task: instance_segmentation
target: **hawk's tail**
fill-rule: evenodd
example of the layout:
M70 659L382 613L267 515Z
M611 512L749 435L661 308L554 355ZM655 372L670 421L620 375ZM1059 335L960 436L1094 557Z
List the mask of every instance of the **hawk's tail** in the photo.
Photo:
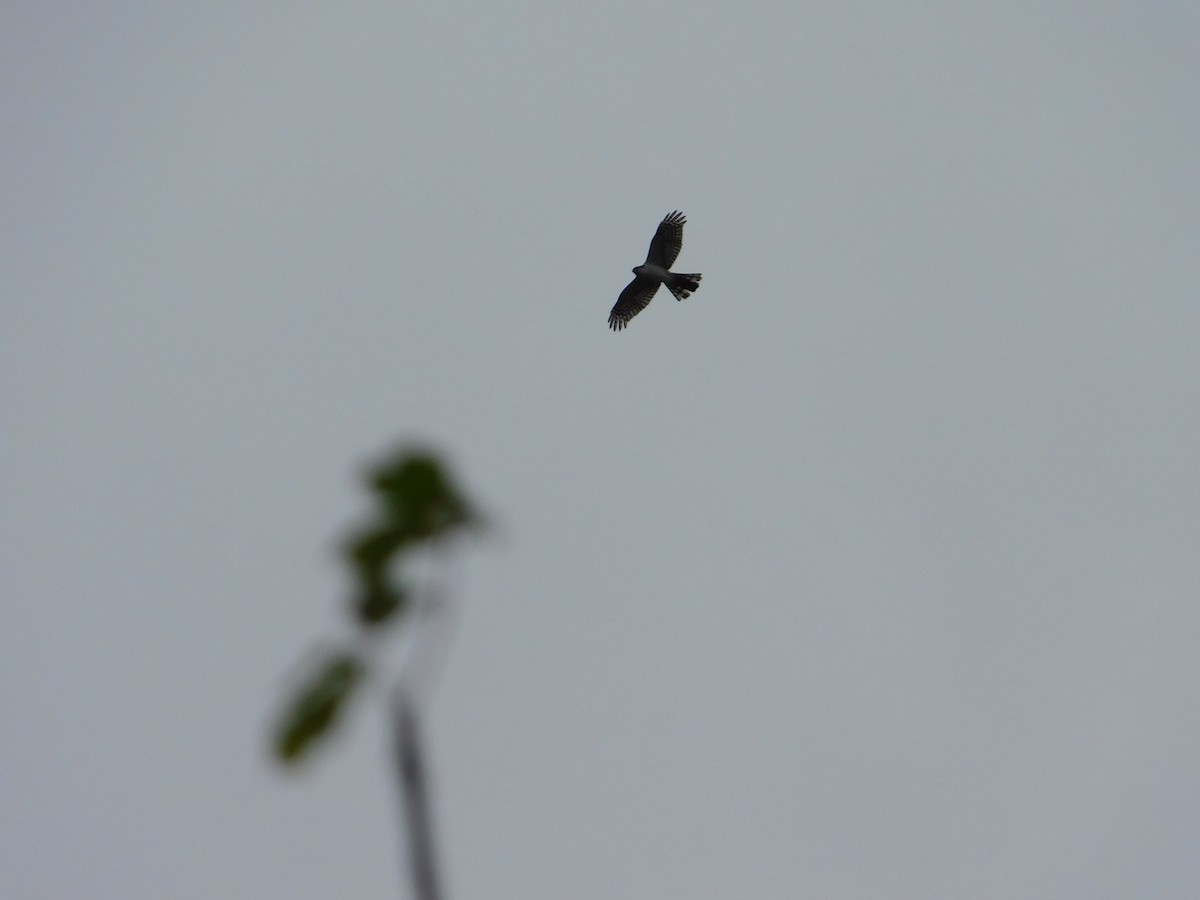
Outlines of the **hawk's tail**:
M678 301L688 297L698 289L702 276L701 274L686 274L672 273L671 279L667 284L668 288Z

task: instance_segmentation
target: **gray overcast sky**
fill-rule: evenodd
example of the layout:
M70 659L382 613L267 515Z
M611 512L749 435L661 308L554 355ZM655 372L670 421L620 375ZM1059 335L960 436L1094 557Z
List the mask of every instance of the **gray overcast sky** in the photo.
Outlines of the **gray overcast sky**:
M264 753L264 727L299 656L340 624L335 538L362 508L356 469L405 437L444 447L469 490L503 527L455 570L459 628L426 719L448 891L452 897L1194 898L1200 890L1200 307L1200 7L1195 3L639 3L7 4L0 15L1 371L0 897L383 898L398 894L397 834L378 703L360 706L341 739L298 778L276 772ZM620 335L606 329L607 313L663 214L678 208L690 217L678 269L705 273L701 290L681 304L663 293Z

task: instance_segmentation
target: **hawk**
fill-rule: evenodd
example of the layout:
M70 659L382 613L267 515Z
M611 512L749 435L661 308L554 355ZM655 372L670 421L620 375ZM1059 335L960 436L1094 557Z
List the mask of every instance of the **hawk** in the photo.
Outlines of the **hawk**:
M682 274L669 272L670 267L675 261L681 249L685 215L675 210L662 220L651 242L645 264L632 268L635 278L623 289L608 318L609 327L615 331L625 328L633 317L648 305L661 284L665 284L677 300L685 299L698 289L701 278L701 274Z

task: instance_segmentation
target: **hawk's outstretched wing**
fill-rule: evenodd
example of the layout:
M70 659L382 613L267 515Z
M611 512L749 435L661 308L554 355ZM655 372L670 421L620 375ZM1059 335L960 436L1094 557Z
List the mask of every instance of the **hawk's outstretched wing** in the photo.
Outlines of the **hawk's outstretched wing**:
M681 250L683 233L683 227L686 221L685 215L675 210L662 220L650 245L646 264L655 265L668 269L673 265Z
M623 289L610 313L608 322L611 329L620 330L626 327L631 319L647 306L658 289L660 282L653 279L637 276ZM660 225L660 235L663 230Z

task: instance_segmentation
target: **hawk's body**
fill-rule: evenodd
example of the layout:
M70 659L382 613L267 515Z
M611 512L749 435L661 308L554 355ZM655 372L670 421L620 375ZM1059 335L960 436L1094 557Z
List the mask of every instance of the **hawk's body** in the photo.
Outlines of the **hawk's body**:
M609 316L609 326L614 330L620 330L627 326L630 320L649 304L661 284L665 284L677 300L685 299L698 289L701 275L672 273L669 268L675 261L681 249L683 229L686 219L682 213L675 211L662 220L651 242L645 264L636 267L632 270L635 277L621 293Z

